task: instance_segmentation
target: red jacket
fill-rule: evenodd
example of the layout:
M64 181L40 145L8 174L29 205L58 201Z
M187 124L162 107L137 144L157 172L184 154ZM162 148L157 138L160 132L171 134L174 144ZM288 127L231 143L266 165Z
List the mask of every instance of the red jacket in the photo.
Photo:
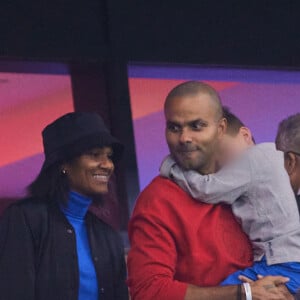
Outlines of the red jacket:
M211 205L198 202L192 198L178 186L167 178L156 177L139 197L129 224L129 236L131 244L131 249L128 256L128 283L133 300L183 300L186 292L187 285L192 284L200 286L216 286L231 273L239 269L246 268L252 264L252 255L250 242L235 219L229 206L223 205Z

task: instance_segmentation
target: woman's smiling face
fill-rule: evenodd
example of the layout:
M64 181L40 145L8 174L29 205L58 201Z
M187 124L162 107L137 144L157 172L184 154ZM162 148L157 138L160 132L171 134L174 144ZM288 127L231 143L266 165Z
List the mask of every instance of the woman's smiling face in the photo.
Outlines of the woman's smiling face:
M81 194L89 197L95 195L104 194L108 192L108 185L109 179L114 169L114 165L111 158L113 154L111 147L97 147L85 152L81 155L70 162L62 165L62 170L64 170L68 179L70 189Z

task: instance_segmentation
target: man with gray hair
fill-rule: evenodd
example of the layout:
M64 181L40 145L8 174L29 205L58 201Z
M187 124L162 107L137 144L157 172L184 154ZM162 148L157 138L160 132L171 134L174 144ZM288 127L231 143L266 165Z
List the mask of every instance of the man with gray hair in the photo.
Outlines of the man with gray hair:
M299 211L300 211L300 113L298 113L288 117L280 122L277 133L276 140L276 145L277 149L284 152L285 167L290 178L290 181L294 192L297 198L297 202Z

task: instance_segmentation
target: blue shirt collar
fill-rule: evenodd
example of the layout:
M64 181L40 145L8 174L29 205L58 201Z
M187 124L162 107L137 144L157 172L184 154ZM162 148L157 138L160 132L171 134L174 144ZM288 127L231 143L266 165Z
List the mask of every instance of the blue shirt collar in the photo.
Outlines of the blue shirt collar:
M61 206L61 209L65 215L75 218L80 219L84 219L85 216L92 201L91 199L78 193L74 191L70 191L67 204Z

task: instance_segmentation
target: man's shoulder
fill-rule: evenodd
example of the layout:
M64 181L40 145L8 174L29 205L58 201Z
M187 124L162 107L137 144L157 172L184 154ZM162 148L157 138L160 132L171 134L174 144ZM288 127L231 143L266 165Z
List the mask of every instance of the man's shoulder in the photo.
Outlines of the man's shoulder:
M169 179L161 176L157 176L148 184L140 194L137 199L136 208L142 209L153 210L160 207L171 204L176 207L176 203L184 201L184 197L191 200L192 198L175 183Z
M158 198L165 197L169 198L170 195L175 196L181 197L184 196L188 196L188 194L178 185L175 182L168 178L159 175L154 178L144 189L140 194L139 197L151 196L160 197Z
M148 193L153 191L157 192L157 190L161 193L163 193L166 189L169 190L176 190L181 188L174 182L168 178L158 175L146 186L142 192L143 193Z

